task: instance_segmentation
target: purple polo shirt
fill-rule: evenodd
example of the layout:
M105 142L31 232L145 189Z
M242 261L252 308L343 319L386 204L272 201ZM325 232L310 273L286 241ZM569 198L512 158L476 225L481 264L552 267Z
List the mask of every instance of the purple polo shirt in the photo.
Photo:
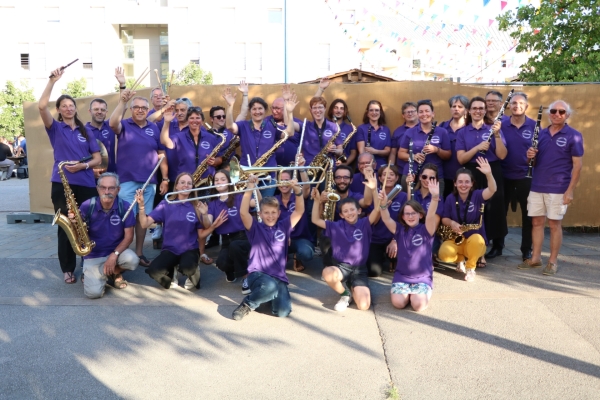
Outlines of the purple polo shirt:
M166 250L178 255L180 255L190 250L199 249L198 238L198 230L203 228L198 218L193 206L190 202L174 204L169 204L163 199L149 215L157 223L163 223L163 242L162 251Z
M309 229L309 212L305 211L295 227L292 228L291 239L305 239L310 241L314 241ZM275 196L279 202L280 206L280 211L281 213L278 221L288 218L290 218L291 214L295 211L296 203L296 197L294 193L292 193L289 201L287 206L283 204L282 197L281 193Z
M283 133L277 130L269 120L264 119L259 130L255 129L252 121L240 121L236 122L241 145L241 161L242 165L247 165L247 157L250 156L251 163L254 164L259 157L263 156L266 152L272 148L275 143ZM276 166L277 162L275 157L271 156L263 166L270 167Z
M413 142L413 154L417 154L421 152L429 135L421 130L421 125L420 123L406 131L400 143L400 147L408 150L411 138ZM441 148L443 150L450 150L450 143L446 129L437 126L436 128L430 142L431 145ZM444 178L443 160L435 153L427 154L423 165L427 163L432 163L438 167L438 175L440 179ZM406 163L403 171L403 175L408 175L408 163Z
M182 131L174 135L172 139L179 163L178 163L175 176L183 172L193 174L200 163L204 161L214 148L221 140L220 138L202 129L201 128L197 145L190 131L187 128ZM207 171L201 176L204 178L210 175L214 175L215 171L214 166L208 166Z
M300 138L300 134L298 131L294 136L290 137L285 141L281 147L277 149L275 153L276 161L277 165L283 165L281 166L290 165L295 161L295 158L299 144ZM265 118L268 123L274 129L277 124L272 115ZM301 130L303 121L295 117L294 120L298 124ZM277 126L281 129L285 129L287 125L283 124Z
M229 234L245 230L240 214L241 204L243 193L235 194L233 204L230 209L227 205L227 200L223 201L218 198L214 198L208 205L208 214L213 217L213 221L217 218L221 211L226 210L229 218L221 225L215 229L215 232L220 235L225 234Z
M360 172L358 172L353 175L352 183L350 185L349 189L353 192L360 193L364 193L365 184L363 182L365 179L364 175Z
M150 109L147 115L147 117L148 117L157 111L159 111L153 108L151 109Z
M452 120L441 122L440 127L446 129L450 145L451 157L443 163L444 167L444 179L454 179L457 171L462 167L457 158L456 151L456 147L457 131L455 131L451 128L450 123Z
M141 128L130 118L122 121L122 127L120 135L118 136L117 151L117 171L121 182L145 182L156 165L158 161L158 150L164 150L164 146L160 145L160 131L156 124L147 121L147 125ZM151 184L157 184L156 175L153 175L150 181Z
M168 177L172 183L174 182L179 173L184 171L179 171L179 164L183 161L179 159L179 152L176 148L172 149L165 148L165 153L167 158L168 168ZM179 122L175 119L169 123L169 137L173 140L176 135L184 131L190 130L187 127L180 129L179 126ZM165 120L163 119L156 124L161 132L164 125Z
M466 200L464 203L459 195L458 197L460 214L460 220L458 216L456 206L456 198L453 192L448 196L444 202L444 208L443 217L448 218L461 224L479 224L480 216L481 214L479 210L484 201L482 197L483 189L479 190L474 190L471 197L466 216L466 221L461 219L465 217ZM464 233L464 237L467 238L476 233L480 234L487 243L487 240L485 232L485 224L482 220L482 225L480 229L476 230L472 230Z
M372 231L372 237L371 242L375 244L387 244L393 239L393 235L387 227L381 218L380 218L378 222L373 226ZM404 192L400 192L393 200L391 204L388 206L388 210L392 219L400 225L399 218L399 211L404 203L407 201L407 194Z
M391 147L391 134L389 128L386 126L381 126L376 130L369 124L363 124L358 127L356 134L356 140L357 144L360 142L364 142L366 147L369 135L369 128L371 128L371 147L377 150L382 150L386 147ZM387 163L387 156L375 155L375 159L378 165L381 166Z
M94 137L102 142L106 149L108 154L108 163L107 172L116 172L115 148L116 142L116 136L110 127L108 121L104 120L101 128L97 128L93 126L90 122L86 123L86 127L87 131L93 135Z
M435 237L428 232L425 224L420 223L414 227L407 227L398 222L394 236L397 242L397 263L392 283L424 283L433 288L432 246Z
M354 192L350 190L348 190L348 197L354 198L358 202L364 198L364 193L360 192ZM334 221L337 221L341 220L340 214L341 210L339 206L339 202L336 202L336 208L334 216ZM365 210L364 210L362 211L367 211Z
M251 249L248 264L248 273L259 272L264 273L287 284L289 283L286 275L285 268L288 252L288 245L291 232L291 222L289 218L277 222L274 226L270 227L253 219L251 228L247 231L248 240L251 244Z
M429 193L423 198L420 190L416 190L413 194L413 199L419 202L427 214L431 200L431 193ZM441 217L443 216L444 204L443 200L441 194L438 203L436 214Z
M78 161L89 156L93 153L99 152L99 147L93 135L87 135L91 140L86 139L80 132L78 127L73 129L65 123L53 120L52 125L46 130L53 148L54 162L51 179L51 182L62 183L58 171L58 164L63 161ZM75 173L69 173L63 165L63 171L70 185L76 185L90 187L96 187L93 169L82 170Z
M525 179L528 169L527 150L531 147L532 143L533 133L535 129L536 121L528 117L523 125L519 128L512 124L509 117L502 120L502 131L506 139L506 144L508 153L505 159L501 161L503 177L512 180Z
M339 125L341 130L340 136L342 144L346 140L347 136L347 135L351 133L353 129L351 125L346 123L347 122L343 122ZM356 134L352 136L352 137L345 148L344 149L344 153L348 158L350 155L351 150L357 150L356 141Z
M483 124L481 128L477 129L471 125L467 125L457 131L456 152L460 150L468 151L482 142L487 140L490 134L491 125ZM475 155L468 163L472 163L475 164L478 157L483 157L489 162L499 161L499 159L496 155L496 145L495 138L492 138L489 149L483 155L478 152ZM502 142L506 145L506 140L501 129L500 133Z
M116 197L111 208L107 213L103 211L100 199L96 197L96 203L91 215L91 220L87 221L89 238L96 243L89 255L82 257L85 259L104 257L109 256L124 239L124 229L134 227L135 225L135 217L133 213L129 214L124 222L119 214L118 201ZM90 206L90 198L81 204L80 209L82 217L87 218ZM122 205L123 210L127 210L131 204L123 200Z
M229 147L230 143L234 136L231 132L223 127L224 128L214 130L217 132L225 135L226 139L224 144L221 148L217 154L217 157L222 157L226 151ZM215 135L214 134L215 143L218 144L221 142L221 138Z
M568 125L566 125L552 137L547 127L539 132L538 150L532 181L531 190L540 193L548 193L561 194L565 193L571 181L571 177L573 166L573 162L572 157L582 157L584 153L582 134Z
M324 125L319 129L318 129L315 122L307 120L304 135L302 147L303 155L306 161L306 165L310 164L316 156L338 131L338 126L334 123L326 119L324 119ZM334 141L335 145L341 145L343 141L340 134ZM328 155L333 156L333 153L328 153Z
M404 169L407 164L407 161L401 160L397 157L398 150L401 146L400 145L405 134L410 128L405 124L398 127L393 133L391 144L392 150L390 150L396 154L396 165L402 174Z
M355 224L350 224L344 220L334 222L326 221L326 227L324 235L331 239L332 256L339 262L346 263L356 267L365 265L368 257L372 233L372 229L367 216L363 218L359 218Z

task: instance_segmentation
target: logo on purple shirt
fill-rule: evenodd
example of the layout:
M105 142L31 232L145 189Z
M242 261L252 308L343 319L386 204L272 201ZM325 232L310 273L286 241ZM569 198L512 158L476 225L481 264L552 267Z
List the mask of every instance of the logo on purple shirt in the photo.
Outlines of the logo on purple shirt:
M272 136L272 132L271 132L267 130L263 132L263 137L267 139L270 139Z
M327 129L327 130L324 131L323 134L324 137L328 137L328 138L332 136L333 134L333 132L332 131Z
M419 234L415 234L412 239L412 242L413 246L417 247L422 245L424 241L423 237Z
M229 209L228 210L228 215L233 217L238 215L238 211L236 207L235 206Z
M491 133L487 132L482 135L482 139L483 141L487 141L490 136L490 134Z
M120 224L121 220L120 216L118 215L113 215L110 217L110 221L111 225L116 226Z
M529 130L527 129L522 132L522 137L527 140L530 140L532 136L532 132Z
M392 205L391 203L390 207L393 211L398 212L400 210L401 206L402 205L398 202L392 202Z
M204 150L205 148L205 150L210 148L210 144L207 142L206 141L202 141L200 145Z
M386 138L387 137L385 132L381 132L379 133L379 137L381 140L385 140Z
M353 232L353 236L355 240L359 241L361 240L363 236L363 232L359 229L357 229Z
M109 137L108 136L108 130L103 130L102 132L102 136L105 138Z
M563 137L556 139L556 145L560 147L562 147L566 146L567 142L567 139Z
M439 137L437 136L433 136L431 140L431 144L439 144L441 142Z
M474 211L475 210L475 206L474 203L470 203L469 205L468 212L470 213Z
M192 212L188 212L186 215L186 219L190 222L195 222L195 214Z
M80 142L86 142L87 140L86 141L85 137L82 136L81 133L78 133L77 137Z
M280 242L284 241L286 237L285 233L278 229L275 233L274 236L275 239Z
M288 208L288 209L290 212L294 212L295 210L295 203L291 203Z
M149 128L146 128L145 131L146 134L150 136L154 136L154 133L153 129Z

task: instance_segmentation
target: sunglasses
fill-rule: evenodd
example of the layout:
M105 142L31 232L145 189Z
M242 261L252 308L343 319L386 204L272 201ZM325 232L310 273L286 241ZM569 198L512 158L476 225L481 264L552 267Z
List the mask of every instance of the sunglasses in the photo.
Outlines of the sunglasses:
M213 117L213 118L221 120L221 119L225 119L227 117L224 115L217 115Z
M188 98L184 97L182 98L177 98L176 101L181 101L179 100L186 102L190 101Z
M566 110L562 109L550 109L549 112L553 115L557 113L557 112L562 116L566 114Z
M428 180L433 181L437 178L433 176L429 176L424 174L419 177L423 180Z
M202 112L202 109L200 107L194 106L193 107L189 107L188 109L188 113L195 112Z

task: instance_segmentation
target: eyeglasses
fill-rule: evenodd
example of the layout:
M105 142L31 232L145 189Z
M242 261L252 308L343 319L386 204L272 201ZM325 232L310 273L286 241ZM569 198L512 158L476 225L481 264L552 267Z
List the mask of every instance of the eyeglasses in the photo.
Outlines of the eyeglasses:
M406 110L402 113L407 114L413 114L418 112L415 110Z
M437 178L434 176L429 176L425 174L424 174L419 177L423 180L428 180L433 181Z
M562 109L550 109L549 112L553 115L557 113L557 112L562 116L566 114L566 110Z
M105 186L98 186L98 189L101 191L107 191L111 192L116 190L118 188L114 186L107 187Z
M148 107L144 106L132 106L131 109L135 111L148 111L149 109Z
M340 180L347 181L351 180L351 177L345 176L335 176L334 179L336 180Z
M499 103L503 100L486 99L485 102L490 103Z
M202 112L202 111L201 107L193 106L188 108L188 112Z
M221 120L221 119L225 119L227 117L224 115L215 115L213 118Z
M273 111L274 110L283 110L283 107L271 107Z
M316 106L310 108L313 110L324 110L325 108L325 107L321 105L322 106Z
M409 217L413 217L418 215L418 213L416 212L404 212L403 215Z

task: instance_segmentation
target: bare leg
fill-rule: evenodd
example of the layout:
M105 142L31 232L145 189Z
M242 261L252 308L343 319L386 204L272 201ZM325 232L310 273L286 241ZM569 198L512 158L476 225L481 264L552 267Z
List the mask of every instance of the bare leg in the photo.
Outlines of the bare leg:
M541 256L542 246L544 238L544 234L545 216L533 216L532 219L532 241L533 245L532 258L533 263L537 262L541 262ZM561 239L562 237L562 231L561 233Z
M357 286L352 288L352 292L354 301L356 305L359 310L369 310L371 301L370 295L370 291L368 287L364 286Z
M399 309L403 309L404 308L408 305L409 301L409 295L407 294L391 294L391 302L394 307Z
M135 229L136 249L136 254L139 256L143 255L143 247L146 234L146 229L141 227L140 223L138 218L136 221Z
M341 294L347 289L341 283L343 276L339 268L334 266L330 266L324 268L322 275L325 281L336 293Z
M423 294L411 294L410 297L410 301L411 305L416 312L425 310L428 306L428 305L431 295Z
M561 224L561 220L556 220L548 219L549 224L550 228L550 257L548 261L555 264L557 263L557 259L562 243L563 234Z

